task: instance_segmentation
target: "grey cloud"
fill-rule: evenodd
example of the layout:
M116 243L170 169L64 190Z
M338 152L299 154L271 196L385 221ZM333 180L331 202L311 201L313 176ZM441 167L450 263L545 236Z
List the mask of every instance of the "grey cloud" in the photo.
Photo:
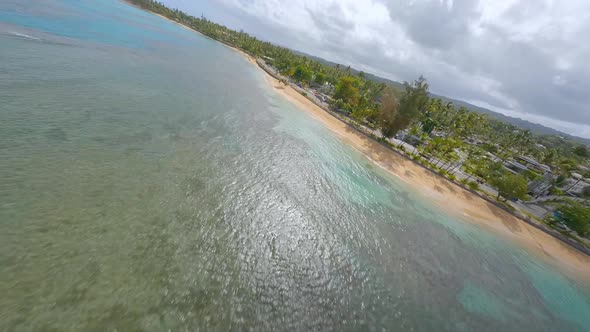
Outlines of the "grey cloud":
M590 123L590 112L587 107L590 101L588 94L583 88L590 83L589 75L580 74L584 69L574 67L574 74L564 74L555 69L555 55L545 52L539 43L552 42L542 37L525 42L512 41L511 31L488 25L483 27L485 34L475 35L470 31L469 25L480 16L475 10L476 1L468 3L455 1L452 9L448 11L440 1L428 2L422 2L410 15L406 9L401 21L412 40L426 47L435 47L439 49L433 60L440 60L456 68L457 73L448 72L442 73L436 68L423 67L434 88L442 87L443 92L452 96L483 101L502 108L511 108L505 100L468 87L470 82L456 84L452 82L459 73L481 76L499 82L498 90L502 95L511 96L518 101L520 108L525 111L576 123ZM516 21L524 19L529 15L540 12L541 2L536 7L525 1L514 5L509 10L509 19ZM555 86L554 77L561 74L567 82L562 86ZM399 1L388 4L393 21L397 18L393 11ZM435 12L440 14L435 20L427 20ZM461 15L449 23L444 22L457 14Z
M538 0L536 1L523 1L512 4L509 9L505 13L505 18L514 21L523 21L527 19L536 15L542 14L549 4L543 0Z
M477 73L501 82L500 92L508 96L512 96L518 100L520 108L529 112L572 122L583 121L590 124L590 114L587 110L586 106L590 99L587 93L580 88L590 83L589 75L579 75L585 71L581 68L575 68L572 74L566 74L555 68L555 56L544 51L540 40L534 40L527 42L520 42L510 41L509 32L501 32L497 31L493 32L501 35L497 36L502 42L489 47L489 42L494 37L482 38L477 42L475 47L468 51L461 49L462 55L452 61L457 63L468 64L460 67L469 72L469 66L477 68ZM557 76L563 76L566 80L563 86L556 86L553 78Z
M444 49L451 47L464 38L465 33L469 31L469 26L472 21L478 19L480 15L477 10L478 0L466 0L444 1L436 0L414 1L394 0L386 2L392 20L401 24L405 29L410 38L423 46Z
M331 31L339 32L352 30L356 26L354 21L344 19L342 9L336 3L332 3L326 10L319 11L311 9L309 6L305 6L305 9L310 16L314 23L322 32Z

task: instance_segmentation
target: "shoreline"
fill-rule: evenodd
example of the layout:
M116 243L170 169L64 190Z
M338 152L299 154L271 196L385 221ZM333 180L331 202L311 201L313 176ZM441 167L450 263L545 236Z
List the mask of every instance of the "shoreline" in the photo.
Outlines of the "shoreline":
M565 274L583 282L586 286L590 286L590 256L535 227L469 191L441 176L433 173L415 162L388 148L333 116L288 85L283 84L260 67L254 57L235 47L219 41L203 34L198 31L166 17L146 10L146 11L222 44L243 56L250 64L254 65L262 72L269 87L301 110L321 122L344 142L358 151L375 164L413 188L419 194L445 212L466 222L480 226L519 245L530 253L552 265L559 267Z
M535 255L561 268L580 279L590 286L590 257L560 240L525 222L441 176L432 173L421 166L384 146L361 132L353 129L312 102L291 87L280 82L259 67L264 73L267 82L275 91L300 109L322 123L342 140L374 163L412 188L422 196L440 209L465 222L481 226L516 243Z
M185 25L179 22L175 21L160 14L149 11L137 6L134 4L127 2L128 3L135 7L148 12L159 17L191 31L199 34L204 37L221 44L239 53L243 56L252 64L258 66L255 58L249 54L235 47L210 37L204 34L199 31Z

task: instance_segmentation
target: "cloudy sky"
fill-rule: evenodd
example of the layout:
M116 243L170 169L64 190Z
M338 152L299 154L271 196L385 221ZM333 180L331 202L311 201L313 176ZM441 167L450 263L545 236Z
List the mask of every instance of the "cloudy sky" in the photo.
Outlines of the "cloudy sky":
M558 129L570 134L590 138L590 43L590 1L586 0L162 0L166 5L176 7L196 16L202 15L235 29L241 29L266 40L398 81L412 80L422 74L429 80L432 92L459 99L509 115Z

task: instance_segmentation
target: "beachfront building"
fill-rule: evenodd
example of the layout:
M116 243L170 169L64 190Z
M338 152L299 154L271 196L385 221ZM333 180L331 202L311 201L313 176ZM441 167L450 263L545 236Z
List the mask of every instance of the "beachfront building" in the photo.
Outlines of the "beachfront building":
M535 160L529 157L517 157L518 161L514 160L509 160L504 163L504 167L509 171L515 174L521 174L529 178L531 173L537 173L538 177L537 176L528 183L528 193L531 195L536 197L548 195L550 190L554 183L555 177L552 173L550 167L539 163Z
M527 166L520 163L514 160L507 160L504 165L506 169L515 174L520 174L524 172L529 171L529 169Z
M571 173L571 177L567 181L568 183L564 190L565 193L571 196L580 196L583 192L585 188L590 187L590 179L586 179L581 175L577 173Z
M550 190L554 183L555 178L550 167L537 161L536 159L528 156L519 156L515 158L518 161L512 161L510 165L507 165L508 168L518 172L518 173L522 173L526 171L531 171L543 176L535 180L530 181L528 185L528 193L536 197L548 195Z
M503 160L494 154L490 152L486 152L485 154L485 158L494 162L500 162Z
M526 166L527 168L535 171L541 174L552 173L552 172L551 168L547 165L543 164L539 162L533 158L528 156L518 156L516 159L522 164Z
M334 85L328 82L324 82L321 86L317 88L319 92L328 97L329 97L328 95L332 94L334 91ZM331 97L330 98L331 100Z
M543 177L537 180L531 181L528 185L528 193L533 196L536 197L544 196L548 195L550 190L554 183L554 178L552 174L546 173Z

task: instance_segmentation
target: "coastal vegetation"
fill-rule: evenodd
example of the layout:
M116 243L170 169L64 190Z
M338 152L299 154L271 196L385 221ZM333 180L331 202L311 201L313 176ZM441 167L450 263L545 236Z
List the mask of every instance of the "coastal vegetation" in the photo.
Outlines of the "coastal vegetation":
M590 231L590 207L583 206L581 203L570 200L565 204L558 209L558 212L561 216L565 223L572 229L582 236L587 235Z
M495 177L491 183L498 189L498 200L502 195L505 199L523 199L527 194L527 181L521 176L509 173L505 173L500 176Z
M288 49L261 40L242 31L235 31L204 17L196 18L177 9L171 9L158 2L150 0L127 0L131 3L180 23L216 40L241 50L263 61L281 76L283 82L297 85L305 96L316 95L333 111L350 120L356 126L366 128L370 135L410 156L414 160L427 166L453 181L459 182L474 190L503 202L532 199L531 185L539 182L548 181L546 193L550 195L564 195L572 186L571 176L580 173L580 177L590 177L589 157L590 153L587 147L558 136L535 135L531 132L452 104L430 96L428 81L422 76L412 82L404 82L402 87L389 85L367 78L373 76L353 70L350 66L329 65ZM586 202L563 203L558 210L581 236L587 233L588 224L578 221L587 218ZM527 168L516 160L523 157L548 169ZM411 152L404 143L408 143L415 148ZM583 195L590 195L590 189L583 190Z

